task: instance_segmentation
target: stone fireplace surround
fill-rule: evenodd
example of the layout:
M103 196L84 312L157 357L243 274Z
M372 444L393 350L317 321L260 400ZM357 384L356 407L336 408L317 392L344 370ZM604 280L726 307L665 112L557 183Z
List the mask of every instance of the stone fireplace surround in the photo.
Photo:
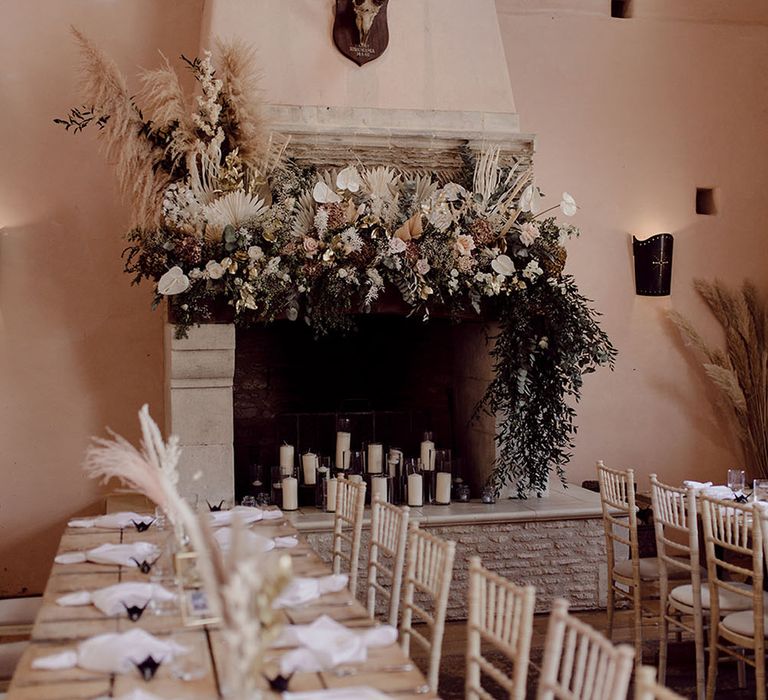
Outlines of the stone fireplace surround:
M533 583L538 587L537 606L543 612L555 596L569 597L574 608L591 609L604 606L606 586L599 496L573 485L566 490L554 483L551 496L524 501L502 499L496 505L456 504L449 507L426 506L411 513L421 526L459 543L449 606L449 620L466 617L467 557L478 552L493 569L519 583ZM498 144L505 157L529 161L533 153L534 138L519 133L517 115L509 113L455 112L280 106L272 108L270 118L277 131L291 136L288 154L300 161L328 168L341 167L358 160L366 165L388 165L409 170L429 169L449 176L460 164L460 148L467 147L475 151ZM180 465L182 490L213 502L233 499L235 491L233 390L236 334L234 324L209 324L190 329L188 338L176 339L172 324L165 327L166 433L179 435L183 451ZM458 408L456 422L468 421L469 414L492 376L483 323L466 323L453 332L454 380ZM495 455L495 419L486 417L465 430L461 450L478 483L489 470ZM333 517L310 507L289 515L318 551L328 554Z

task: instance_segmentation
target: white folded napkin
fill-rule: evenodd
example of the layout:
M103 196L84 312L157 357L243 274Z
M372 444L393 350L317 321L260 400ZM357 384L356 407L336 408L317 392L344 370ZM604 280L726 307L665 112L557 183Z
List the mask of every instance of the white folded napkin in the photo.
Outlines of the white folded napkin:
M125 582L105 587L91 592L81 591L68 594L57 599L57 604L61 606L80 606L92 604L106 615L111 616L120 615L126 613L126 607L144 607L152 599L159 601L168 601L176 599L176 594L169 591L159 584L139 582Z
M298 646L281 657L281 672L284 676L297 671L304 672L317 672L332 668L343 663L357 663L367 661L367 648L390 646L397 641L397 629L387 625L358 630L347 628L324 614L309 625L291 625L284 628L274 647Z
M78 528L121 529L133 526L134 522L138 523L149 524L154 520L154 516L146 514L138 514L134 512L119 512L92 518L73 519L68 522L69 527Z
M334 688L318 690L298 692L284 692L282 696L284 700L389 700L389 697L378 690L367 686L350 686L343 688Z
M289 536L279 536L274 538L274 543L277 548L292 548L298 546L298 538L294 535Z
M348 577L345 573L315 578L294 578L274 602L273 607L277 608L294 607L315 600L325 594L339 591L347 587Z
M731 500L735 498L735 495L732 489L725 485L714 485L701 489L701 492L707 496L723 500Z
M262 553L270 551L276 547L275 543L271 538L265 537L249 530L245 530L241 533L246 549L251 553ZM233 531L231 527L223 527L216 530L214 534L214 538L223 552L228 552L232 545Z
M84 552L69 552L56 556L55 562L61 564L81 563L86 561L103 564L114 564L124 566L138 566L144 561L151 563L155 561L159 555L160 551L156 545L145 542L137 542L129 544L104 544Z
M268 510L263 511L263 520L274 520L279 519L283 517L283 512L279 509L274 509Z
M171 660L177 654L186 652L186 648L170 640L162 640L138 627L127 632L97 635L81 642L76 649L36 659L32 663L32 668L50 670L72 668L76 666L91 671L109 673L126 673L151 655L156 661L165 662Z
M241 506L237 506L227 511L213 511L209 513L210 517L210 525L213 527L230 526L236 516L242 524L249 524L260 521L264 518L264 511L257 507Z
M682 485L686 488L698 490L708 488L712 486L712 481L705 482L701 482L690 480L684 480Z

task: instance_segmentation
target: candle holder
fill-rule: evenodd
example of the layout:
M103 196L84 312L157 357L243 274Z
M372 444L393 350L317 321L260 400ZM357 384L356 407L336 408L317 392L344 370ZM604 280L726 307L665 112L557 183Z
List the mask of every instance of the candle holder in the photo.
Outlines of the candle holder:
M452 462L450 449L442 449L436 451L435 488L435 497L434 502L438 505L451 505L452 473Z
M378 497L381 502L392 502L394 480L392 477L382 474L372 474L370 477L369 491L372 505Z
M422 470L420 466L420 460L408 458L405 465L406 478L407 504L410 507L422 507L424 503L424 492Z
M392 488L392 503L399 505L404 504L406 500L405 493L405 483L404 454L399 448L391 447L388 452L387 465L389 476L393 479Z
M339 417L337 423L335 461L335 466L337 470L345 470L344 457L344 453L351 451L351 421L347 418Z
M324 483L331 477L331 470L329 465L327 466L320 466L317 473L317 477L315 487L315 506L321 510L325 510L325 500L327 489L327 484ZM327 458L329 462L330 464L330 458Z
M482 503L487 504L495 504L496 500L495 489L491 486L486 486L482 488L481 495L481 499Z
M295 466L289 471L284 464L280 469L281 483L281 494L282 498L280 507L284 511L294 511L298 510L299 504L299 476L297 468Z
M455 485L455 497L457 502L465 503L470 501L470 489L469 485L458 479Z

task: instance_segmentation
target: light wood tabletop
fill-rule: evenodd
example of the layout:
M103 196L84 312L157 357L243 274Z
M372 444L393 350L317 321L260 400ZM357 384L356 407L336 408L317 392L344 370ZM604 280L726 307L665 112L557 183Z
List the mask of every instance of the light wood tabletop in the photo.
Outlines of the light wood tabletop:
M222 697L220 675L225 662L225 653L220 631L216 624L187 628L179 612L158 616L148 609L137 622L131 622L125 614L109 617L91 605L64 608L55 601L64 594L82 590L90 591L124 581L151 581L150 576L135 568L85 562L76 564L54 564L33 630L31 643L20 660L8 692L8 700L89 700L104 697L119 697L138 688L167 699L211 700ZM183 681L173 676L169 664L162 664L153 679L145 683L138 671L123 674L107 674L76 668L61 670L44 670L31 668L34 659L74 648L79 642L98 634L125 631L138 627L162 638L171 636L200 651L200 662L205 674L197 680ZM355 686L369 686L400 700L412 698L436 698L434 694L424 691L425 677L396 644L386 647L369 649L367 662L357 664L344 664L345 676L334 670L315 673L297 673L291 678L289 690L294 692ZM306 624L325 614L349 628L366 628L377 624L369 618L363 605L346 590L327 594L310 603L279 611L283 624ZM139 534L133 527L122 530L99 530L91 528L66 528L58 552L84 551L100 545L143 541L160 545L171 535L167 530L159 531L154 526ZM306 540L287 519L256 522L251 529L267 537L297 535L299 546L284 550L292 559L294 575L304 577L325 576L331 569L309 546ZM266 651L263 673L270 678L278 674L280 657L288 649L271 648ZM266 698L279 698L279 694L270 692L265 678L259 682Z

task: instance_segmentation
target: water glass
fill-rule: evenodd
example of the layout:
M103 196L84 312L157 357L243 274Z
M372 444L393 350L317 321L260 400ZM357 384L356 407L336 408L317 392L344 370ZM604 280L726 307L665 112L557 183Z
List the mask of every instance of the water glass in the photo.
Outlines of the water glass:
M729 469L727 475L727 485L734 493L736 495L742 494L746 484L746 476L744 470L736 469Z
M207 664L208 652L206 636L199 631L180 631L173 634L171 640L184 650L175 654L170 664L170 672L174 678L184 681L192 681L199 680L207 674Z
M241 501L241 505L245 507L256 507L256 498L252 495L245 495Z
M753 482L753 497L754 501L768 502L768 479L755 479Z

